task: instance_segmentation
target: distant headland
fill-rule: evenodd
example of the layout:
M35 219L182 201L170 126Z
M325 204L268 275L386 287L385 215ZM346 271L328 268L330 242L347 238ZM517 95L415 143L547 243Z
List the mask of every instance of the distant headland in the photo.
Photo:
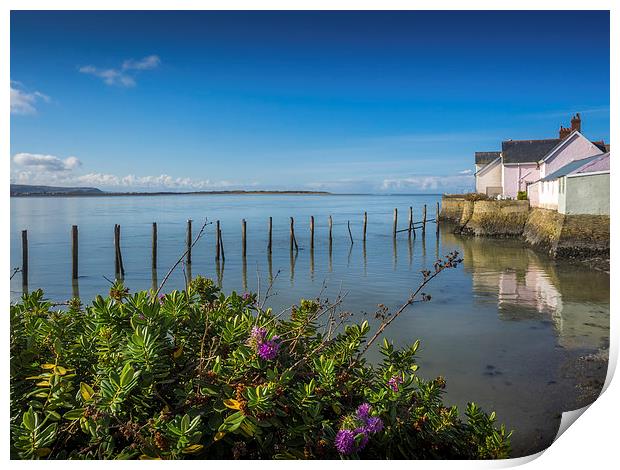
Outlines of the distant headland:
M35 185L10 184L10 197L101 197L124 196L150 196L173 195L253 195L257 194L274 195L330 195L331 193L324 191L282 190L225 190L203 191L184 191L130 192L108 192L92 187L62 187Z

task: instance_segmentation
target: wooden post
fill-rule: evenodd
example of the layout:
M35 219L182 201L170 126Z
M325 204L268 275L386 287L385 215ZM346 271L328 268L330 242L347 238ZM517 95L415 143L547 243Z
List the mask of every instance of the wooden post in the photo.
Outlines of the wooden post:
M245 258L246 256L246 220L242 218L242 257Z
M78 279L78 226L73 224L72 229L72 279Z
M398 209L396 208L394 209L393 220L393 238L396 238L397 228L398 213Z
M22 284L27 287L28 284L28 245L27 230L22 230L22 277Z
M439 202L437 202L436 205L436 219L435 217L436 229L437 233L439 233L439 212L440 214Z
M187 264L191 264L192 246L192 221L190 218L187 222L187 234L186 238L187 252L187 256L186 258Z
M157 267L157 223L153 221L152 226L152 271L156 271Z
M269 217L268 230L268 253L271 254L272 252L272 217Z
M220 222L218 219L216 222L216 255L215 257L218 262L220 259L220 245L221 247L220 239L221 233L220 226Z
M365 210L363 220L363 242L367 241L366 240L367 224L367 213Z
M296 241L294 229L294 218L290 216L290 250L292 251L294 245L296 251L298 251L298 245Z
M422 226L423 234L425 234L426 226L427 212L427 208L426 204L424 204L423 211L423 217Z
M114 248L115 270L115 277L117 278L119 277L120 267L118 253L118 237L117 230L118 226L116 223L114 226Z
M218 231L219 237L218 235L219 241L219 246L221 253L222 260L224 263L225 259L225 255L224 250L222 233L221 228L218 227Z
M124 277L124 268L122 260L122 254L120 244L120 225L115 223L115 231L114 235L115 247L115 269L116 273L115 273L117 277Z
M310 247L312 251L314 248L314 216L311 216L310 219Z
M413 213L412 206L409 207L408 226L408 236L411 237L413 226Z
M353 239L350 227L350 221L347 221L347 225L350 238L351 244L352 245L354 244Z
M332 232L333 222L331 214L328 219L329 233L329 244L331 250L331 248L333 239L332 238Z

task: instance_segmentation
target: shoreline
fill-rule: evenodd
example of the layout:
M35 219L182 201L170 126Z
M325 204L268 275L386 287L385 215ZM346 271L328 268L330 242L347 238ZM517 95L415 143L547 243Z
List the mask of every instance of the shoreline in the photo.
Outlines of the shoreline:
M209 195L312 195L325 196L334 194L324 191L252 191L234 190L232 191L203 191L181 192L169 192L165 191L151 192L95 192L91 193L71 192L45 193L35 193L11 194L10 198L55 197L121 197L144 196L160 196Z

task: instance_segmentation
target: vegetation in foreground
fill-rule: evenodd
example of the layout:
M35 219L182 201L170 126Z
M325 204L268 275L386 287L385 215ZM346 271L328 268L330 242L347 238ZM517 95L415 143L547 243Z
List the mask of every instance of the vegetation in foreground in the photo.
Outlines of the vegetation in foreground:
M198 277L186 289L159 296L145 291L130 295L120 282L113 285L107 298L98 297L86 308L75 298L59 311L36 290L11 307L11 450L13 458L147 459L370 458L506 458L510 451L509 436L503 425L497 427L495 413L488 415L471 402L460 419L457 407L447 407L441 402L446 383L442 376L428 382L418 376L415 357L420 342L398 351L384 338L381 343L382 361L376 365L368 363L363 355L371 344L383 335L385 328L409 305L419 300L430 300L420 289L442 270L455 267L460 261L455 252L435 264L435 272L423 271L423 282L397 313L378 312L379 326L371 336L368 321L353 325L335 303L304 300L292 308L286 319L260 304L255 294L224 296L210 280Z

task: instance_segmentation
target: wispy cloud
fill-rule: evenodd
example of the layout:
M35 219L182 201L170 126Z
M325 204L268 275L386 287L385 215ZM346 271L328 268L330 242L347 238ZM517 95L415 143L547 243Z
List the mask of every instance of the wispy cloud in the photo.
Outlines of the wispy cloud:
M473 176L460 174L458 175L439 176L427 175L422 175L399 178L390 178L384 179L381 188L384 191L408 191L412 190L419 191L440 191L471 188L473 184L474 180Z
M563 110L553 110L528 113L522 115L522 117L528 118L539 119L562 118L566 121L570 120L571 116L578 112L583 116L586 115L608 115L610 111L610 107L607 105L591 107L592 106L582 106L576 105L571 109L567 108Z
M151 55L139 60L129 59L124 61L122 67L123 70L147 70L155 68L159 66L161 62L160 58L156 55Z
M139 60L129 59L124 61L120 68L101 68L89 65L79 67L79 72L97 77L101 79L108 85L127 87L132 87L136 85L136 81L135 76L137 72L153 69L157 67L161 64L160 58L156 55L150 55Z
M34 91L30 92L24 89L23 85L19 82L15 81L10 81L10 110L11 114L22 115L29 115L36 114L37 110L36 107L37 103L42 101L46 103L50 102L50 98L46 95L38 91Z
M456 192L460 191L467 192L473 188L474 180L473 175L463 174L456 175L414 175L403 177L374 178L342 179L318 182L313 182L305 185L308 189L347 193L354 193L358 192L365 193L393 193Z
M466 170L459 171L459 175L470 175L474 172L470 169L466 169Z

